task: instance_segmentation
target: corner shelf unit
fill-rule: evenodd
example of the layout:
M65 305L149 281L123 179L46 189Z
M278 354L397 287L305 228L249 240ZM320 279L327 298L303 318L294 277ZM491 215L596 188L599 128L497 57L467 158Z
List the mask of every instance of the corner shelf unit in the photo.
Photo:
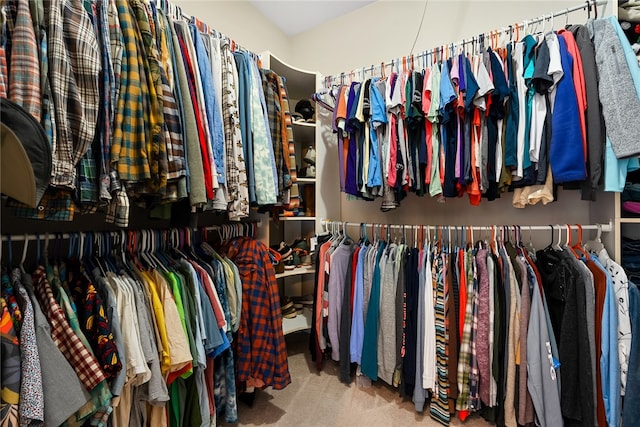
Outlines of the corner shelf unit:
M301 209L305 216L282 216L269 222L269 235L268 240L270 245L277 245L281 242L291 245L296 239L311 239L321 225L317 219L326 216L325 210L321 208L319 212L316 202L320 197L316 176L321 176L321 162L315 162L316 173L314 177L306 177L302 170L309 163L304 160L305 149L312 147L316 152L316 159L322 159L324 154L317 143L318 127L316 126L317 110L312 122L291 120L295 147L296 166L298 178L296 180L301 200ZM285 79L288 94L290 111L294 115L296 104L302 100L310 100L320 80L318 73L302 70L287 64L268 51L261 54L261 62L263 67L271 70ZM278 281L281 299L296 295L300 296L313 293L315 270L314 266L303 266L275 275ZM285 334L309 329L311 325L311 310L305 309L303 313L291 319L283 318L283 330Z

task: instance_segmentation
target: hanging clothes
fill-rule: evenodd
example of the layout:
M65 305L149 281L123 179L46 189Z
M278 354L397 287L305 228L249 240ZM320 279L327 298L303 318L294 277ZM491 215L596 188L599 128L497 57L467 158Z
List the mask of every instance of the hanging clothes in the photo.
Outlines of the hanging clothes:
M620 62L629 66L623 68L626 87L635 82L636 58L615 20L608 19L544 34L528 34L521 40L511 40L502 48L492 39L491 47L485 47L482 38L469 49L464 43L458 52L423 52L423 69L420 73L413 69L393 70L388 77L371 76L342 87L336 103L334 132L339 132L338 160L341 174L341 190L353 198L372 200L382 197L380 209L385 212L395 209L410 191L424 197L428 184L430 196L442 201L469 193L471 205L478 206L481 195L491 202L506 191L513 192L513 206L519 208L555 200L557 185L570 189L581 188L583 200L593 200L602 176L602 163L610 165L605 182L606 191L619 191L627 171L638 166L618 152L617 142L611 141L612 150L604 150L603 123L614 127L611 137L615 139L619 126L606 110L600 111L598 99L593 100L594 90L609 100L612 92L604 69L602 87L585 83L594 70L610 66L609 61L597 56L603 44L615 41ZM373 120L374 126L365 126L364 115L358 116L357 111L366 111L369 105L386 111L386 120ZM379 167L385 173L382 183L370 179ZM378 102L380 86L385 90ZM586 106L596 104L592 110Z
M236 374L248 365L252 380L239 377L239 384L281 389L290 383L275 277L258 281L254 289L272 289L261 299L255 299L249 272L257 262L273 272L266 247L251 238L232 239L226 246L236 258L238 265L204 242L168 250L137 247L136 232L132 232L117 251L102 252L104 247L94 250L88 238L83 253L75 249L75 237L71 238L69 255L65 258L58 251L31 275L18 269L2 274L3 333L3 365L17 359L2 372L17 379L15 393L9 392L2 394L2 415L4 420L44 422L55 421L53 425L91 422L127 426L161 425L172 426L209 424L217 418L233 424L238 420ZM262 312L262 329L267 339L260 344L252 340L256 326L246 327ZM67 387L64 396L55 392L61 384ZM5 334L16 338L5 343ZM245 354L264 356L246 359ZM7 387L13 384L7 376Z
M275 115L271 122L267 117L267 101L258 68L258 58L194 18L188 21L167 2L148 4L111 0L84 7L72 1L54 5L38 2L32 6L22 1L13 3L9 14L10 28L3 40L2 47L7 64L0 76L8 96L27 109L42 125L54 149L52 183L41 203L46 209L30 208L14 200L8 203L14 213L20 217L72 221L76 210L86 213L107 212L106 221L121 227L128 227L131 202L149 207L151 217L170 219L172 205L188 199L189 210L213 210L226 213L233 220L248 217L250 202L263 209L273 209L275 205L296 209L299 205L295 171L295 156L286 84L280 76L272 74ZM272 142L272 129L286 153L286 168L277 168ZM71 46L62 39L62 27L74 27L79 46ZM68 135L65 127L55 125L70 121L73 133Z
M319 248L322 265L315 290L315 324L312 341L318 368L324 351L340 364L340 381L350 382L353 371L348 366L355 362L357 385L380 380L397 390L401 396L411 397L417 411L423 411L429 395L429 414L435 420L446 426L456 414L461 421L479 415L489 422L502 425L539 423L546 426L592 424L599 418L610 424L625 416L619 401L629 398L629 380L632 385L629 344L631 289L622 267L614 262L601 247L599 253L588 252L580 245L550 246L538 251L521 243L519 232L511 242L508 230L492 241L450 242L443 232L420 241L399 243L379 235L370 243L364 236L360 243L345 243L345 232L335 233Z

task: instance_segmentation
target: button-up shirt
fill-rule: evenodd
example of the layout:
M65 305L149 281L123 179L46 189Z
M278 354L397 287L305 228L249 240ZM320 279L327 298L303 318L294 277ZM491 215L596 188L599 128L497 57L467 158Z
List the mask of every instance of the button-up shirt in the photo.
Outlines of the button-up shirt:
M48 44L49 76L55 108L57 139L53 149L52 185L75 188L75 167L83 156L94 139L99 105L99 93L98 86L99 74L102 67L99 46L88 15L80 0L62 0L53 2L47 2L49 22Z
M47 279L45 269L40 265L33 274L34 287L37 298L50 323L52 339L58 347L74 369L80 380L88 391L90 391L106 378L101 370L98 362L73 331L66 318L62 309L55 299L50 285Z

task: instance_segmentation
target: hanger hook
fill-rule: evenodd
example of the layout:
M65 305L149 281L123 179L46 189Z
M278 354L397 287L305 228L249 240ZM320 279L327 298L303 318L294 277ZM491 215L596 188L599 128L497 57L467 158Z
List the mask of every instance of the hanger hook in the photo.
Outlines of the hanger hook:
M29 237L26 233L24 236L24 242L22 255L19 267L20 267L20 270L24 272L24 263L26 258L29 242Z

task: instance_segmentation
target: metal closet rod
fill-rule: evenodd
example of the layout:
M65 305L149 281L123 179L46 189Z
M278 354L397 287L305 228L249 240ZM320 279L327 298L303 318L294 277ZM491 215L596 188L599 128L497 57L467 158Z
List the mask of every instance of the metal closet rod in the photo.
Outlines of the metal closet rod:
M245 225L253 226L253 235L257 230L257 226L262 222L258 220L259 221L243 222L228 224L212 225L214 226L192 228L186 227L181 227L152 229L132 229L93 231L83 231L62 233L50 232L45 232L38 234L2 234L2 242L8 242L10 237L11 242L30 241L44 240L48 234L50 240L54 240L58 238L67 239L83 234L93 233L94 235L101 234L121 235L124 230L125 235L129 232L134 232L136 233L154 231L178 231L182 230L197 231L224 231L226 227L231 228L235 226L241 227Z
M547 15L543 15L536 18L524 20L508 27L484 32L477 36L459 41L445 44L434 49L430 49L424 50L416 54L406 56L386 62L382 62L380 73L384 72L381 68L392 67L403 60L407 61L419 59L433 54L432 52L442 48L457 47L464 46L479 41L482 35L488 40L506 33L513 33L528 26L548 20L553 21L554 18L572 13L579 10L589 9L593 6L596 10L597 17L597 6L606 6L609 0L587 0L575 6L567 8L557 12L553 12ZM353 69L348 72L343 72L325 77L325 81L333 83L336 79L352 76L357 72L373 72L379 66L372 65Z
M550 227L571 227L572 229L578 225L584 230L599 230L602 232L613 232L613 222L594 224L570 224L532 225L510 224L512 225L488 225L480 226L458 225L413 224L395 224L371 223L343 222L339 221L323 220L322 222L325 227L337 226L342 227L346 226L357 227L366 226L364 227L379 226L394 229L411 229L417 227L423 227L423 226L459 229L468 229L480 231L487 231L493 228L508 227L510 228L515 226L519 227L523 230L530 231L544 231L549 232Z

